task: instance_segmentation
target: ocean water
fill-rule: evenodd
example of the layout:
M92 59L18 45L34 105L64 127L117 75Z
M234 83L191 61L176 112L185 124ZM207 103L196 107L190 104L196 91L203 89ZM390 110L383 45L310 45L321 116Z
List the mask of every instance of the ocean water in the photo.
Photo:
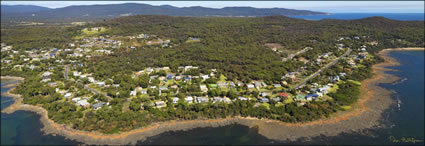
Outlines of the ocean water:
M413 143L419 145L423 145L424 135L424 51L406 51L402 52L392 52L390 55L401 62L401 66L390 68L401 70L398 72L388 72L397 75L401 77L402 81L394 84L382 84L382 86L396 92L394 98L400 100L401 104L399 109L396 105L385 113L387 128L367 130L361 133L349 134L343 134L333 137L315 137L309 140L301 140L294 142L285 142L270 140L259 134L257 129L235 124L216 128L198 128L186 131L167 132L151 137L144 141L141 141L137 144L189 144L193 145L208 144L222 145L225 144L237 144L241 145L258 144L323 144L335 145L346 144L384 144L388 145L403 144L413 144L400 142L396 143L390 141L390 136L397 139L408 138L414 138L417 140L422 140L422 142ZM18 145L33 144L45 145L78 144L78 142L68 140L61 136L45 135L40 130L43 126L39 120L40 116L32 112L18 111L11 114L1 114L1 145ZM9 97L1 96L1 107L2 109L12 104L13 100ZM11 83L2 80L2 86ZM6 92L9 88L1 88L2 93Z
M40 116L34 113L25 111L18 111L11 114L5 114L1 113L1 145L74 145L79 143L77 142L65 139L66 138L62 136L44 135L41 129L43 126L40 121ZM1 98L1 109L3 109L10 105L14 103L13 99L11 97L7 97L2 95ZM17 82L5 81L2 80L1 85L2 87L8 84L15 83ZM11 88L1 88L1 94L7 91Z
M359 19L376 16L381 16L387 18L396 20L409 21L418 20L423 21L424 19L424 13L334 13L336 14L326 15L316 15L296 16L289 16L289 17L305 19L309 20L313 20L332 19L339 19L346 20Z

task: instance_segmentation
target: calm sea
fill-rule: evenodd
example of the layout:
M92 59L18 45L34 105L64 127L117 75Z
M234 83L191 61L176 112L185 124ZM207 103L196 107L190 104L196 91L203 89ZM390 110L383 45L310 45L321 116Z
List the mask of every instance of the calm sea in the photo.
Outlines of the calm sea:
M355 19L359 19L376 16L380 16L391 19L398 20L408 21L417 20L424 20L424 13L334 13L336 14L326 15L317 15L297 16L289 16L295 18L300 18L309 20L313 20L332 19L339 19L348 20Z
M397 93L394 98L400 100L401 104L400 109L396 106L390 109L385 115L387 128L365 131L358 134L343 134L333 137L316 137L311 140L302 140L295 142L279 142L268 139L259 134L256 129L240 125L232 125L215 128L198 128L188 131L166 132L156 136L151 137L138 144L203 144L267 144L331 144L335 145L344 144L413 144L411 143L393 143L389 141L389 137L392 136L398 139L405 138L414 138L424 141L424 51L406 51L404 52L394 52L390 54L401 62L401 66L393 67L401 72L389 72L401 77L402 81L395 84L382 84L383 87L393 90ZM43 126L39 120L40 116L31 112L19 111L12 114L1 114L1 145L12 145L35 144L39 145L46 144L54 145L65 144L78 144L77 142L68 140L61 136L45 135L40 130ZM9 97L1 96L1 109L11 105L14 101ZM1 86L13 83L9 81L2 81ZM6 92L10 88L1 88L1 93ZM415 144L423 145L424 142Z

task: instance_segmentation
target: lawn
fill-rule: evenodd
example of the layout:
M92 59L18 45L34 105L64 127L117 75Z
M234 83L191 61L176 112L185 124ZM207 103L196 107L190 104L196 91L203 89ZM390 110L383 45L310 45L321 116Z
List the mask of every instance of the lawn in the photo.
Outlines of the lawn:
M347 81L356 85L359 85L360 87L361 83L362 82L351 80L347 80Z
M75 37L75 39L80 39L88 37L95 36L108 30L104 27L100 27L101 29L100 31L90 30L91 31L87 30L84 30L84 29L80 31L82 32L81 35Z
M344 110L348 110L352 108L351 106L339 106Z
M294 102L293 98L289 98L285 100L284 99L284 104L288 104Z

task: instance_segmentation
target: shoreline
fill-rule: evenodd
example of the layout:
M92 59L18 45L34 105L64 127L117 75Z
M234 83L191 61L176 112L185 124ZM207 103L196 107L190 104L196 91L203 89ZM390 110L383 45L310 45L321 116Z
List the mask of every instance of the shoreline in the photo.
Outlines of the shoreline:
M353 109L346 111L339 111L333 114L330 118L322 119L304 123L287 123L275 120L264 119L260 119L249 117L234 117L222 119L198 120L188 120L178 121L174 120L170 121L153 123L148 126L116 134L103 134L99 132L89 132L72 129L73 128L56 123L48 118L48 114L46 110L41 107L23 104L21 96L11 93L15 88L10 89L4 96L9 96L15 99L15 103L1 111L4 113L12 113L17 110L22 110L34 112L40 115L40 120L44 126L42 129L46 134L57 134L62 135L69 139L88 144L104 144L108 145L123 144L136 144L136 142L168 131L188 130L196 128L211 127L218 127L233 124L239 124L251 127L258 127L258 133L268 138L274 140L282 141L287 140L294 141L300 138L308 138L322 135L331 136L336 136L341 133L346 132L357 132L364 129L368 129L376 127L380 127L383 112L396 102L391 98L392 92L379 86L380 83L391 83L400 79L396 76L384 73L391 70L384 67L399 65L398 61L387 55L392 51L421 50L425 48L396 48L394 49L385 49L377 53L386 60L381 63L372 66L374 77L362 81L360 97L357 102L352 105Z

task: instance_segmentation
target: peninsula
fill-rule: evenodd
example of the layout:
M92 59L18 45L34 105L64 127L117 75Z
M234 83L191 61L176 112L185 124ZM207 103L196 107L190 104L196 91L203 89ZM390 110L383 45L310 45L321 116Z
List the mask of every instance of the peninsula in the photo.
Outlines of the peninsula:
M423 51L424 23L417 21L398 21L377 17L349 21L335 20L311 21L278 16L251 18L198 18L161 16L151 15L122 17L92 24L70 26L31 27L2 29L2 76L22 77L20 84L6 95L14 98L16 103L1 111L5 113L11 113L17 110L25 110L39 113L46 133L63 135L68 138L89 144L134 144L139 140L171 130L185 130L198 127L220 126L235 123L259 128L259 133L271 139L282 140L295 140L302 137L312 137L322 135L336 135L342 132L351 132L380 126L381 114L394 102L391 98L391 92L377 85L396 81L397 77L384 73L386 66L397 65L397 62L386 55L389 50L383 48L405 48L411 46L419 46ZM385 38L377 34L386 33Z

